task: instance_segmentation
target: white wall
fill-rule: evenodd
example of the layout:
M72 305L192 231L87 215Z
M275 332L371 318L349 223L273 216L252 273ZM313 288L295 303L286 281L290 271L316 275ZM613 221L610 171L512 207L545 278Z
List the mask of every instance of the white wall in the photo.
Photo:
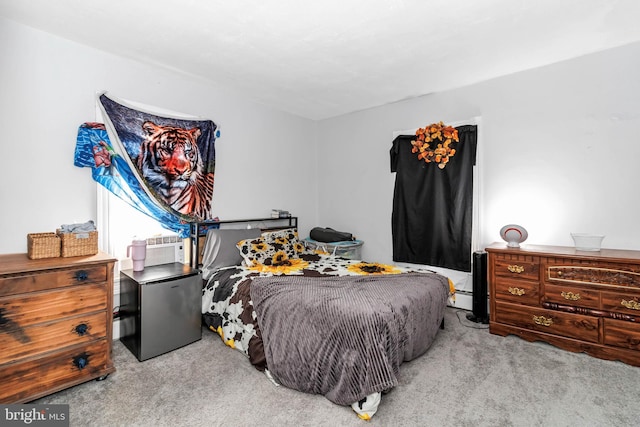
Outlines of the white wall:
M500 240L499 229L507 223L521 223L530 233L526 243L574 246L569 232L586 232L604 234L603 248L640 249L640 228L637 221L640 208L640 132L640 43L619 48L453 90L404 101L320 122L318 131L319 185L318 193L319 225L352 232L365 241L362 258L387 262L392 261L391 218L395 174L390 173L389 152L394 131L417 128L437 121L456 122L477 116L481 116L479 158L481 163L480 190L480 241L482 246Z
M214 212L222 218L243 218L269 214L271 208L287 209L300 217L301 236L316 224L352 232L365 241L363 258L391 263L391 215L394 175L389 172L389 152L393 131L420 127L435 121L456 122L479 115L482 119L479 158L482 165L480 239L483 245L499 239L499 227L510 222L520 223L530 231L527 243L571 245L570 231L605 233L604 247L640 249L640 230L636 221L640 200L638 187L640 148L636 130L640 125L640 43L438 94L434 94L315 123L262 106L199 79L107 54L0 18L0 124L3 129L0 196L0 253L26 252L26 233L50 231L63 224L96 218L95 186L88 171L72 165L77 125L94 119L96 91L109 90L114 96L214 120L221 126L222 138L218 141Z
M117 97L188 114L210 118L220 125L222 134L216 145L217 155L214 213L224 219L250 218L268 216L272 208L286 209L299 216L301 232L305 232L316 223L315 170L315 122L268 108L195 78L98 51L0 18L0 126L2 130L0 164L2 183L0 187L0 253L26 252L26 234L34 232L53 231L62 224L96 220L96 189L89 170L72 166L77 128L82 122L95 120L95 93L105 89Z

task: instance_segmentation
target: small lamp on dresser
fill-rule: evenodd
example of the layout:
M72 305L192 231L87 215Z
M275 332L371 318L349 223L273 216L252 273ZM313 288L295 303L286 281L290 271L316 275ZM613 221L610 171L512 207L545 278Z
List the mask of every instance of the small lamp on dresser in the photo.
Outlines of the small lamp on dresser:
M501 238L507 242L507 246L511 248L519 248L521 243L525 241L528 237L528 232L522 226L514 224L509 224L501 227L500 234Z

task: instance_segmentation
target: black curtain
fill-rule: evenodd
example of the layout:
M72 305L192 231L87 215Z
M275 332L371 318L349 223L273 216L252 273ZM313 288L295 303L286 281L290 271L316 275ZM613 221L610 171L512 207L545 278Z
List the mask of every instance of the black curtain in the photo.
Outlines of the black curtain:
M439 168L437 163L428 163L418 158L416 153L412 153L411 141L415 139L415 135L400 135L394 141L390 151L391 163L391 172L396 172L392 220L393 261L430 265L464 271L471 271L471 247L473 204L473 167L475 163L477 143L477 126L473 125L457 126L459 142L454 145L456 152L443 169Z

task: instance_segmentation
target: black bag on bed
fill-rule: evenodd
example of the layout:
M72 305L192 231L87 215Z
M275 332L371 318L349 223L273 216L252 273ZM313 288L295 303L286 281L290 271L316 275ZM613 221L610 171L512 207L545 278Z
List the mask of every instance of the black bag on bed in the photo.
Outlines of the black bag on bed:
M350 241L355 239L351 233L337 231L331 228L314 227L310 232L310 238L316 241L328 243L342 241Z

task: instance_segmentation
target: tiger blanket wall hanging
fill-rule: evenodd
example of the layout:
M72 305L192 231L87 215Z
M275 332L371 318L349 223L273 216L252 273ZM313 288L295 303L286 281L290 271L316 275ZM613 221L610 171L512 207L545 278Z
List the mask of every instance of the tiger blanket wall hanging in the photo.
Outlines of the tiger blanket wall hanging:
M213 219L211 206L213 196L215 164L215 140L218 134L217 126L213 121L196 118L161 115L114 98L103 93L98 98L100 108L103 113L107 131L115 149L123 156L147 193L162 207L187 222Z

